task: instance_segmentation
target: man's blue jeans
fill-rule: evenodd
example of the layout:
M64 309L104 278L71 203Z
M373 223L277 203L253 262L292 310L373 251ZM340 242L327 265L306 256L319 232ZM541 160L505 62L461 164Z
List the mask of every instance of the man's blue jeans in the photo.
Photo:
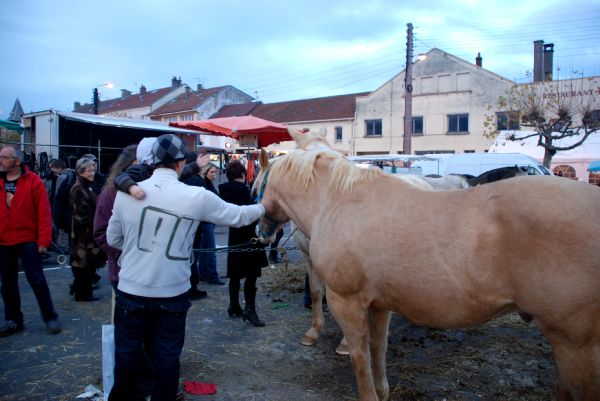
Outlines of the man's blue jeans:
M208 282L212 282L221 281L217 270L217 261L215 252L198 252L198 265L200 278ZM213 249L216 247L215 234L215 224L206 222L201 222L200 227L201 232L200 249Z
M152 401L174 401L178 390L180 368L179 359L184 343L186 318L187 312L191 305L187 293L171 298L149 298L132 295L117 290L114 321L115 325L115 358L114 385L109 396L109 401L138 401L146 395L144 389L148 376L153 376L154 384L151 396Z
M21 309L21 302L18 281L18 258L22 263L26 278L33 291L38 303L41 313L43 321L46 322L59 318L54 308L49 289L43 270L41 257L36 242L29 242L8 246L0 246L0 273L1 287L0 291L4 302L4 314L5 320L11 320L19 324L23 324L23 315Z

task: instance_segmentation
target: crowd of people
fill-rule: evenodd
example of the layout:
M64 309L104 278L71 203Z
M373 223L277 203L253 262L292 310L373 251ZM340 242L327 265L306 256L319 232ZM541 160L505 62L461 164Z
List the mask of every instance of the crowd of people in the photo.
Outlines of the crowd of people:
M216 184L217 169L206 154L192 154L178 136L167 134L156 138L144 138L139 144L126 147L111 168L108 178L99 172L96 158L89 153L78 159L74 169L68 169L61 159L50 160L48 164L52 174L44 179L24 166L24 154L16 146L5 146L0 151L0 267L1 293L4 303L4 324L0 329L0 337L12 335L24 329L24 317L21 311L18 281L19 260L35 296L49 333L56 334L62 330L42 268L42 257L51 246L69 255L73 279L70 290L76 302L96 302L93 291L100 278L99 269L107 265L107 276L115 295L114 321L115 329L115 381L108 400L140 400L150 396L153 401L178 399L179 359L183 346L186 316L192 300L205 298L208 294L197 287L200 281L216 285L225 285L224 277L229 279L229 304L226 309L230 318L239 318L256 327L266 326L256 312L256 284L262 268L268 264L267 255L262 245L249 245L250 251L229 253L227 257L227 275L219 276L215 251L215 224L230 226L228 246L247 244L255 234L256 221L265 213L265 206L254 203L247 181L247 170L240 161L232 160L226 166L227 183ZM243 287L244 308L240 305L239 294Z

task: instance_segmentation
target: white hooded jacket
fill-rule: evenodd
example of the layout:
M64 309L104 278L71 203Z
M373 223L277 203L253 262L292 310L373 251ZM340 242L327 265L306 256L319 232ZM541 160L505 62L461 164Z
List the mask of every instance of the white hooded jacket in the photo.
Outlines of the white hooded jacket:
M215 194L200 187L189 186L179 182L176 171L166 168L157 168L150 179L138 183L147 195L141 201L121 192L117 193L112 216L107 227L107 240L108 244L123 251L119 260L120 269L118 289L129 294L154 298L172 297L180 295L190 289L190 260L194 235L200 221L205 221L217 224L239 227L252 223L264 214L264 207L260 205L239 206L225 202Z

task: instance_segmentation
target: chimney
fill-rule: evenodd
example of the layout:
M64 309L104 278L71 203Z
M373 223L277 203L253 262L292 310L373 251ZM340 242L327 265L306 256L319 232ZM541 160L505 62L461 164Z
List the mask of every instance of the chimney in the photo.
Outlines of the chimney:
M554 44L544 44L543 49L543 53L544 75L544 81L553 81L553 50Z
M478 67L482 67L482 58L480 54L480 52L478 52L478 54L475 60Z
M179 85L179 81L178 81L176 76L173 76L172 79L172 88L177 88Z
M131 95L133 93L130 91L125 89L121 89L121 98L125 98Z
M534 55L533 78L533 82L542 82L544 79L544 52L543 54L544 41L542 40L533 41L534 45Z
M191 94L191 89L190 87L186 85L185 90L185 94L186 98L189 98L190 92Z
M204 88L202 84L197 84L197 91L199 92L203 90L204 90Z
M140 94L143 95L147 93L147 88L143 85L141 85L140 88Z
M81 103L79 101L75 101L74 104L74 110L76 110L81 107Z

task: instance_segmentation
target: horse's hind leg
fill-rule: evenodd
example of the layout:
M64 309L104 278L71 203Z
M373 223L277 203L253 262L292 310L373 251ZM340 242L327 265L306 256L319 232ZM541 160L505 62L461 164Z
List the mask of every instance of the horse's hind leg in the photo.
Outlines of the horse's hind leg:
M351 359L357 381L360 397L360 401L379 401L374 384L369 343L369 319L367 307L358 300L350 298L342 298L327 288L328 303L329 307L338 323L341 327L344 333L349 347Z
M375 387L380 400L385 401L389 399L389 387L386 372L386 356L388 341L389 326L391 313L386 310L371 310L370 317L370 349L372 361Z

